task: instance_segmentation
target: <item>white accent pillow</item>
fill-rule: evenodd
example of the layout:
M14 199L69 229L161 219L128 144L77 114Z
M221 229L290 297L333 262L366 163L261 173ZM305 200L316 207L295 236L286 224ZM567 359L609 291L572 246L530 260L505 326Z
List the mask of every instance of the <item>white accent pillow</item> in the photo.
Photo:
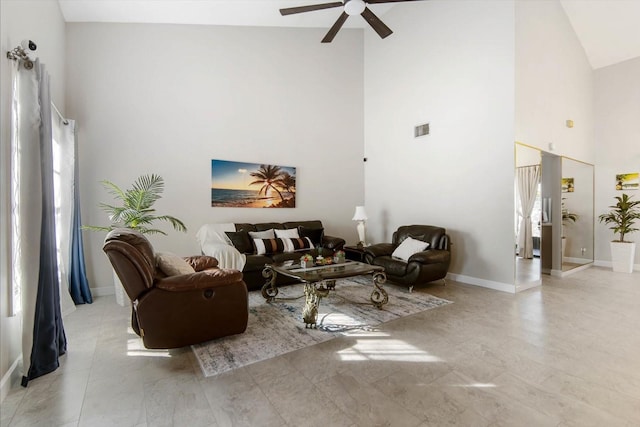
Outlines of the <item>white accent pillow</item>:
M429 247L429 243L425 242L409 237L407 237L394 251L391 256L397 258L407 261L414 254L423 251Z
M182 258L174 254L167 252L156 252L155 254L156 264L161 271L168 276L171 276L195 273L195 270Z
M249 231L248 233L252 239L272 239L276 238L274 231L274 229L268 229L270 230L260 231L255 232Z
M277 238L300 238L297 228L293 229L287 229L283 230L279 229L274 229L276 237Z

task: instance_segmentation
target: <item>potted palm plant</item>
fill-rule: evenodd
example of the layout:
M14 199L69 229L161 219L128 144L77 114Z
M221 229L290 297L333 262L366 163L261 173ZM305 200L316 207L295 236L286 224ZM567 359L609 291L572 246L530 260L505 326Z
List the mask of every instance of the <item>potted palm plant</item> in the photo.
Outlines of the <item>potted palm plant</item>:
M107 180L101 182L104 187L120 202L117 206L104 203L99 205L108 215L111 222L110 226L85 226L84 228L95 231L110 231L116 228L129 228L134 229L144 234L161 234L165 235L168 233L156 228L152 228L153 224L158 221L169 222L175 230L184 232L188 230L181 220L169 215L156 215L153 206L161 197L164 187L164 179L158 175L153 174L139 176L130 189L124 190L112 182Z
M564 259L566 249L566 245L567 239L565 235L565 228L571 223L575 223L579 217L578 214L569 211L566 207L564 202L565 198L562 198L562 206L561 210L562 214L562 255Z
M168 215L157 215L153 205L160 199L164 189L164 181L162 177L155 174L139 176L129 189L124 190L112 182L107 180L100 182L119 203L115 205L104 203L98 205L108 214L111 224L107 226L86 226L82 228L94 231L110 231L117 228L130 228L145 234L168 234L162 230L153 226L158 221L170 223L175 230L184 232L188 231L183 222L175 217ZM117 303L123 306L125 301L123 287L114 271L114 284Z
M630 273L633 271L636 243L624 240L626 235L639 230L633 227L636 220L640 219L640 201L630 200L633 198L624 193L622 196L616 196L617 204L608 207L612 209L607 213L599 216L599 221L608 224L612 224L609 228L620 237L611 241L611 250L613 271Z

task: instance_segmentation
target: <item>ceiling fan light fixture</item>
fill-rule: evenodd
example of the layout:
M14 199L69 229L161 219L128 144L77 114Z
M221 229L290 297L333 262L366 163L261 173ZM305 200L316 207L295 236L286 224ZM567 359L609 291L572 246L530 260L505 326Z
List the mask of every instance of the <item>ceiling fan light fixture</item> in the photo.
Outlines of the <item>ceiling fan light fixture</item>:
M366 6L364 0L349 0L345 2L344 8L344 12L350 16L355 15L359 15L365 10Z

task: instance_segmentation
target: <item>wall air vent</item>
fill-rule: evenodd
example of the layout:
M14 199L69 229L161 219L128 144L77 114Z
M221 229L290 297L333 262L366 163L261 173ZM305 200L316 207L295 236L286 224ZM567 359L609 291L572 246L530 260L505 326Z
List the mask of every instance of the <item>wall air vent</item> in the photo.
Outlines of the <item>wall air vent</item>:
M416 138L430 134L429 133L429 123L424 123L426 124L419 125L414 128L414 138Z

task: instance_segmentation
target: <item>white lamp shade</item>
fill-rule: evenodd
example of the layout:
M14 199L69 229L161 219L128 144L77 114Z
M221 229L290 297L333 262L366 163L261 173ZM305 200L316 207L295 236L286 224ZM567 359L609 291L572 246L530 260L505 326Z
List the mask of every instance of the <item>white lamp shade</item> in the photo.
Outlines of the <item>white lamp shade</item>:
M357 221L364 221L368 219L364 206L356 206L356 209L353 217L352 220Z

